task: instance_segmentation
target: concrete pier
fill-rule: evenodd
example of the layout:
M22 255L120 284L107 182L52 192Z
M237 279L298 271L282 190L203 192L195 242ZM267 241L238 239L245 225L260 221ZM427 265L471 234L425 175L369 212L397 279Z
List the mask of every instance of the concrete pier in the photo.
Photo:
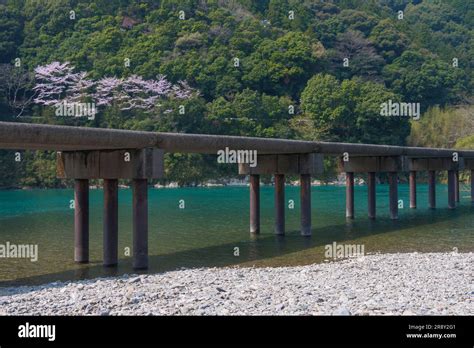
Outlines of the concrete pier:
M416 171L410 171L409 176L410 199L410 208L412 209L416 209L417 205L417 201L416 184Z
M390 217L392 219L398 219L398 176L397 172L390 172L388 173L389 181L389 197Z
M427 158L413 158L409 159L409 166L410 170L419 171L428 171L429 177L429 181L428 185L429 189L429 205L432 209L436 207L435 187L436 183L435 177L437 171L448 171L448 205L449 209L453 209L456 207L456 203L459 199L459 188L458 171L466 168L466 166L474 166L474 162L470 159L459 158L459 161L453 161L451 157L439 157L437 158L429 157Z
M429 171L428 172L428 192L429 204L429 208L434 209L436 208L436 171L432 170L431 170Z
M89 180L85 179L76 179L74 190L75 194L74 229L74 241L75 245L74 250L74 261L80 263L85 263L89 262Z
M370 194L368 198L369 208L369 218L375 218L375 173L384 172L389 173L389 178L393 176L397 177L397 172L404 170L405 158L398 156L360 156L352 158L348 161L340 160L339 165L339 170L346 173L346 215L349 219L354 217L353 178L353 173L369 173L369 185L368 190ZM398 183L391 181L390 210L392 219L398 218L398 201L397 189Z
M346 172L346 218L350 219L354 219L354 173L352 172Z
M259 223L259 208L257 209L259 199L257 193L257 181L260 175L274 175L275 224L274 229L276 235L285 235L285 175L299 175L301 182L300 200L301 204L301 234L306 235L311 234L311 176L322 173L324 168L322 155L313 153L307 153L303 154L287 154L265 155L258 155L256 166L250 166L249 163L239 163L239 175L250 175L250 228L251 232L260 228Z
M455 180L456 175L454 170L449 170L448 173L448 208L453 210L456 206L455 201L455 185L456 178Z
M457 169L455 172L455 202L460 202L460 189L459 176L459 172Z
M250 186L250 232L256 234L260 233L260 175L256 174L252 174L249 178Z
M118 262L118 179L104 179L103 183L104 197L103 226L103 262L104 266L115 266Z
M368 215L369 219L375 219L376 217L376 173L374 172L369 172L368 175L368 188L367 186L368 194Z
M471 170L470 178L471 182L471 202L474 203L474 170Z
M301 235L306 236L311 236L311 174L300 174L300 193L301 215Z
M274 230L276 235L285 235L285 174L275 174L274 177L275 185L274 189L275 197L274 195L275 203L275 226Z
M104 199L103 246L104 266L115 266L118 261L118 179L132 179L133 195L133 266L137 269L144 269L148 267L148 218L147 185L148 179L157 179L162 177L164 171L163 150L152 148L144 148L142 149L99 150L83 151L66 151L57 153L57 171L58 177L75 179L75 198L76 202L75 221L75 261L80 262L87 262L89 257L88 252L89 235L88 218L88 179L104 179Z
M148 194L147 179L133 179L132 189L133 187L133 269L144 269L148 268Z

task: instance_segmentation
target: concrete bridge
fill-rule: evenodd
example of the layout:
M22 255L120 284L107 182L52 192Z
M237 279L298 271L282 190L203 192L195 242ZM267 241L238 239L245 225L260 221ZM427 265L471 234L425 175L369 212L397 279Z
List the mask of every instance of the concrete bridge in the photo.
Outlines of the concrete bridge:
M250 176L250 233L260 233L260 175L269 174L274 175L275 191L275 233L282 236L285 232L285 174L300 175L301 233L304 237L311 235L311 176L323 172L323 156L333 156L338 158L340 171L346 173L346 218L354 219L354 173L368 173L368 214L371 219L376 218L376 172L387 172L389 179L389 200L390 218L398 219L398 173L409 172L410 208L416 208L416 176L418 171L429 171L429 208L436 208L436 171L448 171L448 207L453 210L459 200L459 170L471 170L471 201L474 202L474 151L447 149L340 143L228 136L145 132L107 129L0 122L0 149L31 150L57 150L57 167L58 177L75 179L75 262L89 262L89 179L103 179L104 197L103 253L105 266L115 266L118 261L118 179L131 179L133 192L133 266L137 269L146 269L148 265L148 219L147 180L164 177L164 152L179 152L213 154L226 148L237 150L256 150L258 154L257 165L239 164L239 174Z

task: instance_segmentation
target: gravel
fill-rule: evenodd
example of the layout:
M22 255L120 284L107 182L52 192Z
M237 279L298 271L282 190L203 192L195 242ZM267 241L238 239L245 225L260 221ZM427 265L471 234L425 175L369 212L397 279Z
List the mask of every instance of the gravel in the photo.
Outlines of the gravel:
M66 282L56 282L39 286L0 288L0 315L236 315L474 315L474 253L465 253L430 253L378 254L335 262L294 267L264 268L242 268L236 267L189 269L149 275L125 275L120 277Z

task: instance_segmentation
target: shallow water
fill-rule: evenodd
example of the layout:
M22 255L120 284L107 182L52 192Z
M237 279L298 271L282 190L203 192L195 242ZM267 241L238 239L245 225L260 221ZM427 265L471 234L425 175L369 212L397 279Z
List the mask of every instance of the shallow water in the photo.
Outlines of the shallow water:
M399 209L399 221L390 221L388 211L388 185L377 185L377 219L371 222L367 217L367 186L356 186L355 191L356 220L345 221L345 188L332 186L312 187L312 205L313 237L299 236L299 187L286 187L286 200L295 200L295 209L286 209L286 236L278 237L273 234L273 187L265 186L261 187L261 235L252 238L248 231L249 192L247 187L149 189L149 238L150 272L164 271L185 267L209 267L241 264L246 265L269 266L298 265L324 261L325 245L334 243L363 244L365 253L384 252L404 252L451 251L455 248L460 252L474 251L474 210L467 188L461 191L461 202L456 210L447 209L447 186L437 185L437 210L428 209L427 185L418 184L418 209L408 209L408 186L400 184L399 197L404 203L404 209ZM28 259L14 259L0 258L0 285L29 284L127 273L131 273L132 257L123 255L126 247L132 248L131 219L131 189L122 189L119 194L119 267L111 269L102 268L102 190L90 190L90 264L78 265L73 263L73 211L70 207L70 201L73 197L73 190L28 190L0 191L0 244L38 244L39 260L33 263ZM179 200L185 200L185 209L179 209ZM240 255L235 255L236 247Z

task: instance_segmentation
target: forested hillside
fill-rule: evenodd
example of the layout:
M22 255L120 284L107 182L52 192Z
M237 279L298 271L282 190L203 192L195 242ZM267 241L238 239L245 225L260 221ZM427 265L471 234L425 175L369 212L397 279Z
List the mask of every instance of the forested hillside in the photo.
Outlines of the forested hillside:
M463 139L474 133L473 89L474 25L474 2L462 0L441 1L429 0L352 0L330 1L304 0L165 0L161 1L101 0L90 1L38 0L34 1L8 0L0 3L0 120L176 132L221 134L402 145L436 146L434 139L445 133L454 137L442 146L473 143ZM173 83L184 81L198 92L188 99L165 99L151 113L140 109L125 110L114 104L100 110L95 120L55 116L54 108L32 103L35 83L34 68L55 62L69 62L78 71L85 71L92 80L107 77L125 78L136 74L147 80L163 75ZM0 153L0 186L58 186L54 171L54 153L26 153L20 163L14 161L13 153L4 151ZM167 178L185 184L235 172L218 166L213 156L178 155L167 158ZM392 102L420 103L421 119L380 115L381 103Z

